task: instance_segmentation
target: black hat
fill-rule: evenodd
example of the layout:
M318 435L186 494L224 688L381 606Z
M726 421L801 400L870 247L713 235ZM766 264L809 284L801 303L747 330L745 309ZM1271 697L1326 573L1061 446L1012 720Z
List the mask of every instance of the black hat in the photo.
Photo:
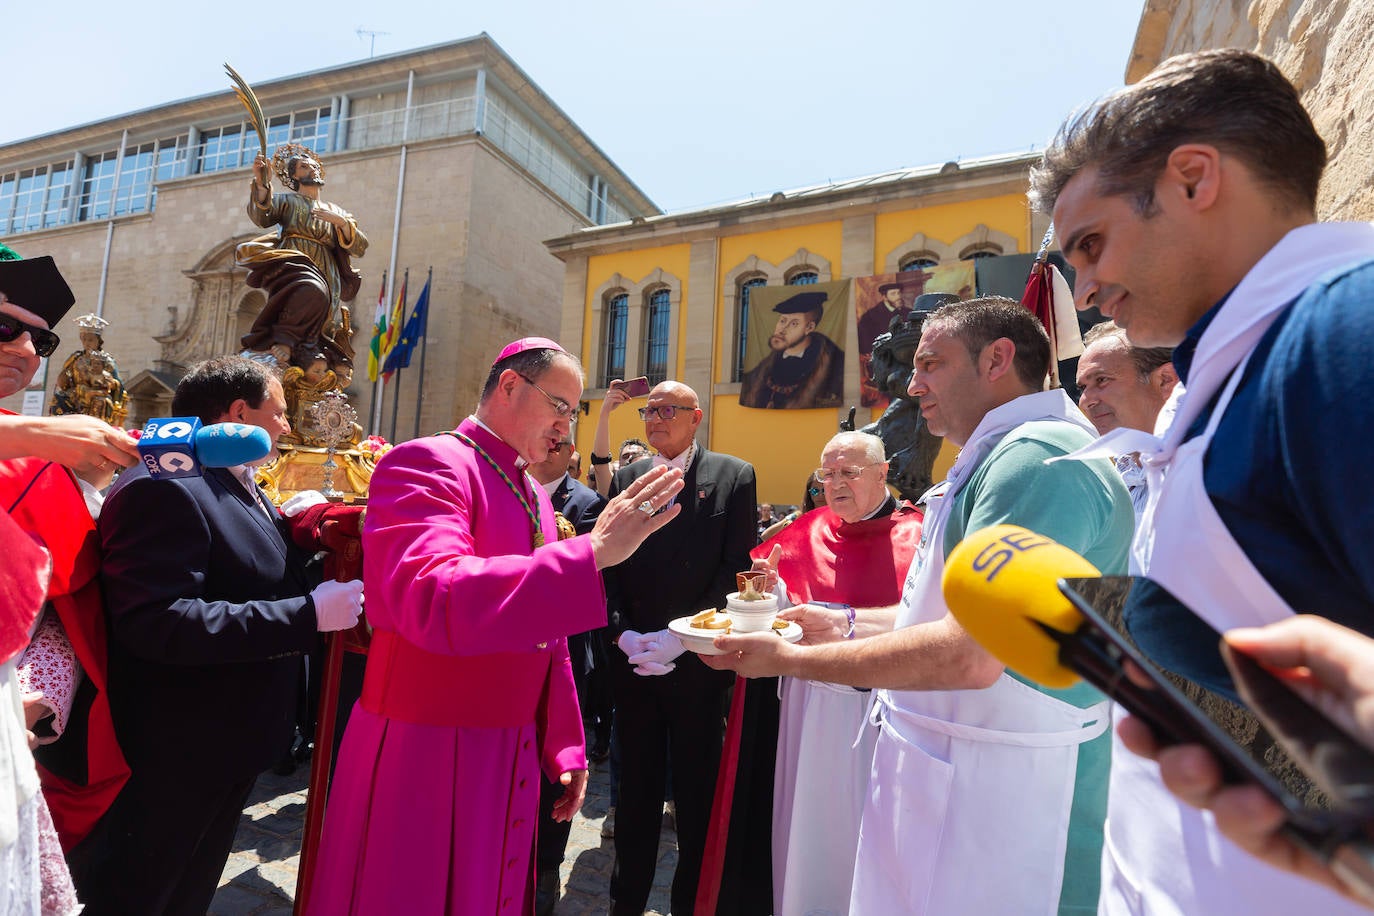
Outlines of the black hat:
M32 312L45 320L50 328L54 328L75 302L74 296L51 256L26 259L10 259L0 252L0 294L14 305Z
M883 294L890 290L897 289L902 289L902 284L898 282L893 282L878 286L878 293Z
M790 314L823 310L823 304L828 300L828 293L821 291L799 293L781 301L773 307L773 311L782 314Z
M912 308L913 312L932 312L945 305L955 302L961 301L961 297L953 293L926 293L917 297L913 303Z

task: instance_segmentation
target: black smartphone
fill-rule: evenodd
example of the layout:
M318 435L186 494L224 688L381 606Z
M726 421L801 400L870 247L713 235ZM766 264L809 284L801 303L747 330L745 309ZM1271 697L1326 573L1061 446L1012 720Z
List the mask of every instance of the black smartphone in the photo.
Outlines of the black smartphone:
M1215 630L1207 629L1231 671L1245 706L1153 663L1138 647L1123 612L1132 591L1145 581L1124 576L1059 580L1059 588L1086 620L1072 636L1058 636L1061 661L1147 723L1161 744L1197 743L1209 748L1220 761L1226 783L1256 782L1288 811L1287 833L1324 861L1340 862L1351 883L1374 888L1374 853L1367 840L1374 817L1374 754L1254 660L1229 650ZM1185 607L1156 584L1149 582L1151 608L1166 600ZM1129 659L1152 685L1144 688L1127 676L1125 666Z

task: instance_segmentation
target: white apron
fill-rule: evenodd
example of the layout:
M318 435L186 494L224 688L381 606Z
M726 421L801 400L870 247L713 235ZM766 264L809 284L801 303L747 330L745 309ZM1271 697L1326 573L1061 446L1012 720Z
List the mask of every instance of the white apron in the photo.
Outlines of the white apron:
M841 916L848 911L861 816L868 792L869 776L877 730L867 723L869 693L841 685L790 677L781 679L782 698L774 792L773 827L774 913L778 916Z
M860 836L850 911L861 916L989 914L1054 914L1059 903L1079 745L1102 734L1110 721L1107 702L1082 709L1046 695L1005 674L987 690L937 691L876 691L874 719L881 725ZM1035 419L1059 419L1092 429L1061 389L1021 397L986 414L951 469L948 481L932 491L920 543L904 588L896 627L939 621L949 613L941 592L944 531L954 497L1009 430Z
M1205 491L1203 458L1256 344L1286 306L1319 277L1339 267L1374 257L1374 228L1367 224L1316 224L1292 231L1251 270L1203 335L1176 418L1162 440L1133 431L1116 431L1075 456L1088 457L1126 445L1138 451L1149 482L1149 498L1133 547L1133 571L1153 579L1220 632L1236 627L1269 624L1294 613L1253 566L1226 528ZM1148 916L1220 914L1364 913L1368 911L1324 888L1272 868L1238 849L1217 830L1210 815L1188 807L1164 789L1156 764L1128 752L1114 739L1100 913ZM1224 384L1205 431L1193 440L1180 442L1191 424Z

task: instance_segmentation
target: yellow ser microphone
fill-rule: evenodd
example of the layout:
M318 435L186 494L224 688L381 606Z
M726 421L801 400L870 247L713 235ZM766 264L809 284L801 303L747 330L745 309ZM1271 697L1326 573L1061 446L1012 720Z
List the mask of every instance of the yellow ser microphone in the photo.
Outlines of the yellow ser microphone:
M1101 572L1078 553L1048 538L1015 525L998 525L975 532L959 543L948 555L941 584L945 601L958 623L981 645L1007 667L1031 680L1051 688L1072 687L1080 676L1060 661L1060 644L1037 623L1066 635L1077 632L1085 618L1058 589L1058 579L1099 577Z

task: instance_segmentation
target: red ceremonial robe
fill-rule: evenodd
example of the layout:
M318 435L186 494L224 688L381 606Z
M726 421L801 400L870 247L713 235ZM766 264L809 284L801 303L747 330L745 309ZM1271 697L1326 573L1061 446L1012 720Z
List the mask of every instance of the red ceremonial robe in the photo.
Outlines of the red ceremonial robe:
M0 461L0 508L7 510L19 526L46 546L53 560L47 598L59 618L94 695L83 721L79 701L60 740L35 752L43 791L64 850L69 850L84 837L106 811L129 777L129 769L117 743L108 701L106 624L98 577L100 558L97 531L80 489L69 469L35 457Z
M708 838L697 912L728 916L750 916L773 912L772 894L764 883L773 870L769 854L772 823L773 779L779 720L776 678L757 681L737 680L722 757L721 770ZM862 607L892 606L900 599L901 589L919 538L923 513L904 502L893 513L849 525L824 507L805 514L750 552L755 559L765 559L777 544L783 547L778 568L793 605L814 601L844 603Z

